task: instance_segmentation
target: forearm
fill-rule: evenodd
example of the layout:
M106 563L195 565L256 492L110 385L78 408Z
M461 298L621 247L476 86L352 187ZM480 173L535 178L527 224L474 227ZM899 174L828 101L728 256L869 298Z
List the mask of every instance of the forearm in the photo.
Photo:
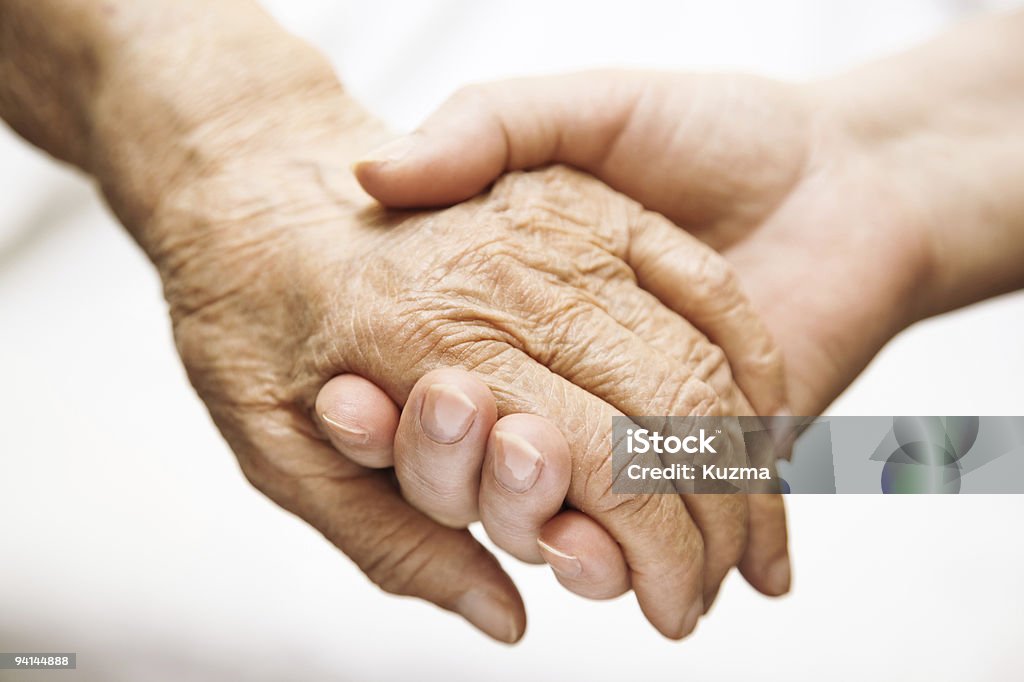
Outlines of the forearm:
M918 317L936 314L1024 286L1024 46L1024 11L1012 15L996 16L963 27L926 46L836 79L825 88L833 102L844 111L850 133L872 158L906 208L912 229L919 229L928 254L927 282L922 282Z
M332 129L316 117L340 119L346 130L374 129L366 113L344 95L328 63L317 51L284 31L253 2L246 0L164 0L67 3L61 0L0 0L0 113L17 132L52 155L78 166L97 179L114 211L148 251L155 236L147 233L149 217L163 196L184 177L207 172L237 156L277 145L293 145L309 131Z

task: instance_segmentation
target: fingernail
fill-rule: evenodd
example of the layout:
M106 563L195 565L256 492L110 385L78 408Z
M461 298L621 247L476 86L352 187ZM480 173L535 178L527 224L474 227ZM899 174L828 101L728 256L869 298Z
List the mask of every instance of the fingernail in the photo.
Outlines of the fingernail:
M388 142L374 149L357 161L357 165L367 163L372 164L395 163L399 162L406 158L415 146L416 142L412 135L406 135Z
M517 641L520 635L514 617L504 602L487 592L476 590L472 590L463 595L456 604L456 611L472 624L489 635L501 641L511 643Z
M583 570L581 562L576 556L559 550L539 539L537 543L543 558L558 575L568 578L577 578L582 574Z
M462 439L471 427L477 412L476 406L467 395L456 386L448 384L435 384L426 391L420 414L421 428L430 439L440 444L452 444Z
M334 412L330 413L324 412L321 416L322 421L326 424L330 432L342 441L355 445L360 445L368 443L370 439L370 433L359 426L355 420L349 415L339 412Z
M698 600L692 605L690 610L687 614L683 621L682 630L682 635L684 636L692 632L695 628L700 617L704 611L704 603L702 598L698 598Z
M542 456L538 450L524 438L515 434L497 432L495 436L496 446L496 456L494 462L494 475L500 485L513 493L523 493L529 490L537 481L543 462Z
M788 556L784 556L776 560L768 569L766 575L766 586L771 593L777 595L782 595L789 591L791 582L791 568Z

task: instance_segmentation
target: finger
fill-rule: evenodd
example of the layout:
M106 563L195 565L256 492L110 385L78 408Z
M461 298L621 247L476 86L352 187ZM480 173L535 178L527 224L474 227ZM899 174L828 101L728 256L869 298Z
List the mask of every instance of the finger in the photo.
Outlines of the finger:
M732 567L738 564L747 546L748 540L748 507L745 494L689 494L682 497L701 534L705 548L704 587L704 613L708 611L717 595L722 582Z
M339 468L337 453L324 442L283 429L270 430L246 429L250 433L259 433L258 441L236 447L245 474L254 485L284 507L307 521L355 562L372 581L391 594L419 597L460 615L488 635L503 642L516 642L525 630L525 613L519 592L493 556L466 531L442 527L408 505L401 497L393 480L385 471L358 470L351 462ZM284 467L296 467L300 461L304 475L285 474Z
M791 565L787 545L788 541L784 501L782 495L774 494L751 494L746 496L749 504L749 538L746 550L739 564L740 571L744 577L755 589L769 596L779 596L788 592L791 586Z
M637 287L631 282L607 284L603 298L607 311L617 321L667 357L675 360L712 388L722 398L724 414L743 415L753 414L754 409L736 383L730 361L725 352L680 315L664 307L652 294Z
M548 416L565 433L573 461L573 474L568 493L569 502L604 528L621 547L631 573L631 583L643 612L655 627L667 637L680 638L691 632L703 610L704 541L678 495L617 494L612 492L611 443L612 417L623 413L575 383L557 375L525 355L508 353L475 369L490 385L502 414L527 413ZM654 413L713 408L711 402L689 396L686 389L651 391L640 388L629 395L660 395ZM630 404L644 414L643 400L634 399ZM645 367L627 375L634 380L644 375Z
M623 287L621 292L609 293L609 312L663 353L677 359L712 387L723 399L728 415L744 415L753 413L753 409L736 386L724 353L684 319L670 311L651 305L647 300L651 295L634 287ZM704 612L710 609L728 572L738 563L746 547L749 521L746 496L741 494L684 494L682 498L701 535L704 544L705 558L703 581ZM644 310L645 314L637 315L635 310Z
M630 328L647 343L659 342L659 349L670 357L689 363L694 357L679 353L680 347L702 352L712 346L720 347L722 354L711 348L710 358L719 357L720 380L715 386L733 390L730 371L758 415L784 414L786 398L781 353L745 295L733 268L724 258L691 235L630 201L604 207L615 216L612 220L599 220L589 226L592 234L608 252L608 258L589 267L603 276L568 279L568 283L586 291L616 320ZM579 182L565 183L564 175L532 174L531 179L547 178L546 186L534 188L530 183L500 184L491 193L512 202L529 202L533 190L553 197L564 193L563 201L569 206L578 196ZM567 292L556 290L550 304L553 309L565 301ZM627 232L608 228L620 221L629 226ZM666 334L684 332L674 343ZM587 218L573 213L569 219L580 222ZM596 337L597 348L608 344L600 337ZM671 312L685 320L672 320ZM575 177L580 182L599 182ZM529 253L521 257L529 264Z
M670 638L680 638L691 632L703 610L703 542L679 495L616 494L612 492L611 441L612 417L623 414L595 394L599 389L607 396L614 396L641 412L680 414L715 409L715 399L696 386L689 386L681 374L656 376L655 367L646 365L659 355L647 346L640 355L618 345L620 330L606 341L624 352L608 357L602 375L587 376L570 357L560 356L546 359L576 377L571 381L553 372L523 352L511 349L487 354L472 370L490 386L501 414L526 413L545 416L560 427L568 442L573 463L573 474L568 493L568 502L595 520L619 543L631 573L631 583L644 614L658 630ZM635 370L615 366L631 359L639 365ZM401 384L389 386L397 400L401 400ZM621 386L610 380L617 371L625 377ZM572 382L585 380L589 389ZM591 328L580 320L579 329ZM649 378L661 386L645 384ZM592 328L603 334L601 325Z
M398 139L371 153L355 165L355 174L366 191L386 205L398 207L448 205L476 195L505 171L559 161L592 170L605 156L625 126L642 89L640 79L609 73L512 80L483 86L471 86L456 93L412 135Z
M373 151L354 167L357 178L367 192L386 205L398 207L450 205L476 195L505 172L557 163L576 166L684 228L705 234L720 249L735 241L754 216L764 216L776 207L781 193L790 187L795 177L776 168L778 140L762 134L764 115L787 130L801 127L788 107L755 111L741 95L747 85L768 91L781 102L792 96L785 85L757 79L735 79L735 88L708 88L708 76L697 74L606 70L547 77L516 79L466 87L454 94L414 133ZM738 106L755 115L723 118L722 113ZM737 146L722 143L726 135L748 142ZM751 192L756 186L769 192Z
M388 394L401 403L407 390L399 375L417 375L462 357L493 391L501 415L526 412L549 418L562 429L570 445L574 470L568 498L571 504L600 523L622 547L633 577L632 584L642 609L654 625L669 637L682 637L690 631L703 610L703 542L681 499L675 495L616 494L612 492L611 441L612 417L623 414L722 415L721 398L705 383L613 320L595 305L581 300L578 288L549 281L539 285L528 251L494 263L504 287L516 295L503 298L503 318L516 321L515 347L499 340L476 342L472 354L450 352L414 357L399 373L357 366L353 368L368 376L381 376Z
M762 412L777 410L783 395L781 365L771 340L753 311L724 317L725 322L734 322L732 331L715 337L734 357L747 358L747 362L736 363L745 374L743 385L747 391L734 395L731 366L718 346L712 344L683 318L651 306L643 300L649 293L629 287L618 287L622 291L608 292L609 312L656 348L684 363L726 399L729 415L753 414L754 410L742 393L748 393L760 403ZM769 559L754 559L750 570L760 589L769 593L786 592L788 561L780 560L774 576L769 578L767 562L777 557L780 531L784 550L786 521L768 504L768 520L748 519L748 495L703 495L682 496L704 539L706 560L704 579L705 609L709 609L727 572L745 554L748 530L755 533L754 542L767 548L752 547L753 556L768 554ZM690 277L690 288L681 287L687 294L676 298L671 291L662 293L670 306L675 298L685 299L676 309L693 320L704 320L705 329L723 323L706 315L705 303L718 307L705 282ZM642 284L651 284L644 279L662 267L648 260L639 264L638 278ZM642 245L631 250L634 258L658 258L660 254L646 254ZM661 239L691 238L676 228ZM697 260L705 258L706 247L697 243ZM706 272L708 268L701 266L695 272ZM766 495L756 495L749 498L759 500ZM679 254L679 260L686 260L685 254ZM741 302L736 311L747 305Z
M551 568L560 583L574 593L592 599L610 599L622 594L630 588L629 572L621 549L607 531L589 517L577 511L568 510L557 515L544 525L537 542L541 555Z
M389 467L393 465L392 448L399 419L398 408L385 392L368 380L353 374L345 374L331 378L321 389L316 398L315 409L317 424L337 450L360 465L373 468Z
M548 420L530 414L511 414L499 420L488 439L486 455L482 471L479 503L481 520L488 535L497 546L524 561L539 563L544 561L536 544L541 527L559 512L565 500L571 476L569 447L564 435Z
M404 497L410 504L444 525L461 528L477 520L481 470L488 437L497 418L494 399L487 386L467 372L456 369L438 369L422 377L413 388L403 410L395 440L395 469Z
M770 416L787 413L782 354L742 288L738 277L730 264L712 249L658 215L644 211L634 225L627 261L636 274L638 285L655 296L666 306L688 321L724 352L736 381L759 416Z

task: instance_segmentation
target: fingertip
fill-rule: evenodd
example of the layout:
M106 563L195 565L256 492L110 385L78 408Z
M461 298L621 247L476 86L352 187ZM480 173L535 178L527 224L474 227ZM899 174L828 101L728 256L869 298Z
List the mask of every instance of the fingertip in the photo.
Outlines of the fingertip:
M786 594L791 590L792 584L792 573L791 562L788 555L779 558L769 567L766 573L766 579L765 584L772 596L781 596Z
M414 132L391 141L369 153L355 163L352 170L363 189L385 206L397 208L419 208L447 206L466 200L482 192L506 169L507 153L507 137L492 104L475 95L465 95L476 91L471 88L449 99Z
M432 208L450 206L473 197L484 191L495 178L496 174L477 172L470 168L451 168L449 161L435 161L429 158L399 163L365 160L356 162L352 168L358 182L367 193L383 205L392 208ZM451 152L457 159L459 152Z
M740 567L745 579L759 592L770 597L779 597L784 596L790 592L792 587L792 568L790 559L788 555L784 555L766 563L764 566L753 567L747 566Z
M424 172L420 159L429 156L425 149L425 141L422 135L414 132L394 139L370 151L352 165L352 170L357 180L366 192L386 206L397 207L406 207L414 205L423 195L429 178Z
M526 623L526 613L517 592L514 600L510 602L506 596L499 595L489 590L473 589L461 596L455 606L455 611L475 627L497 641L509 644L513 644L519 641L525 633Z
M473 428L481 431L485 437L494 426L497 419L497 409L494 397L489 387L479 378L468 371L456 368L442 368L426 373L415 385L407 405L419 410L420 427L427 431L433 431L426 422L437 422L442 428L433 436L441 442L459 440L457 431L461 430L458 417L463 414L471 415ZM450 429L451 435L442 433Z
M691 635L695 630L700 619L706 611L703 600L698 597L692 604L681 620L669 620L662 617L656 617L646 609L642 609L652 626L665 638L675 641L680 641Z
M364 191L386 207L399 208L407 208L431 204L422 197L423 192L418 190L415 179L410 180L407 174L396 164L378 159L366 158L358 161L352 165L352 171Z
M792 578L792 570L788 547L788 537L783 496L776 494L750 494L748 498L750 506L750 531L747 549L739 564L740 572L751 586L766 596L778 597L788 593L791 588Z
M578 511L570 510L560 513L542 527L537 542L541 554L561 584L574 593L589 599L603 600L618 597L630 589L630 575L621 548L604 528L588 516Z
M350 168L357 181L360 185L368 194L382 203L386 203L380 198L381 162L371 158L364 158L353 163Z
M541 472L545 497L557 497L557 505L561 507L569 486L571 475L571 459L568 443L563 433L548 420L536 415L519 413L505 416L497 422L493 430L495 442L495 455L510 450L509 445L525 443L537 453L542 467ZM503 457L494 457L492 472L498 484L510 492L524 492L516 484L522 482L515 480L526 478L522 466L517 466Z
M525 609L516 586L495 557L467 531L442 527L410 507L395 488L389 476L380 472L352 479L298 478L299 494L287 508L304 518L354 561L373 583L389 594L416 597L458 614L489 636L504 642L518 641L525 629ZM296 437L295 451L328 449L326 444Z
M532 563L542 563L544 559L538 549L537 540L541 527L557 514L564 504L571 477L571 463L566 437L548 420L533 414L514 414L503 417L493 428L487 446L481 478L479 501L480 517L489 536L495 544L519 559Z
M344 374L332 378L322 387L315 400L315 415L320 428L337 450L358 464L373 468L390 467L393 462L392 445L398 425L399 415L398 408L384 391L365 378L352 374Z

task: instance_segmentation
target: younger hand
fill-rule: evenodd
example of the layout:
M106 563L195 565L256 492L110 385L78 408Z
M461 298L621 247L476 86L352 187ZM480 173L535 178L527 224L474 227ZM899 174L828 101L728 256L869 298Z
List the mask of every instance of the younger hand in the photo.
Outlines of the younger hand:
M790 406L796 414L819 415L891 336L922 314L921 287L927 268L922 212L889 182L888 163L838 111L830 88L792 86L756 77L638 72L594 72L563 76L515 80L465 88L450 99L413 134L387 144L356 165L357 177L368 192L390 207L447 205L478 193L503 172L555 162L578 166L696 235L731 260L750 298L784 353Z

